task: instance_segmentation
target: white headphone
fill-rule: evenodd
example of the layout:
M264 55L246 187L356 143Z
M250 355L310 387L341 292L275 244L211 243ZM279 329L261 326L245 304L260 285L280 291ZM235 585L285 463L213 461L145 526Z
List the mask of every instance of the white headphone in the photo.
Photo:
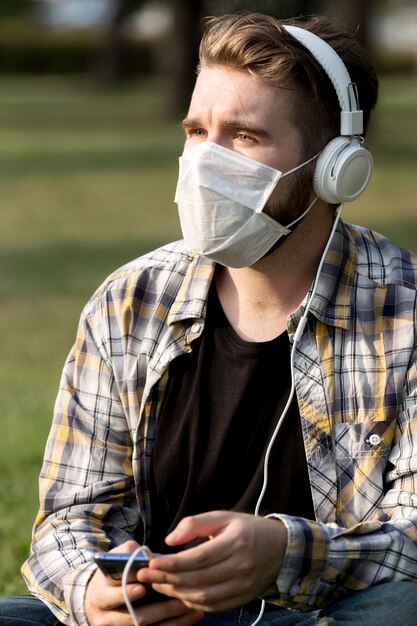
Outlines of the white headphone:
M329 142L323 149L318 158L313 179L313 188L318 197L331 204L351 201L359 197L365 189L371 177L373 166L373 159L371 153L363 146L363 111L359 109L359 105L356 84L352 83L350 76L344 63L337 53L329 44L313 33L297 26L285 25L284 28L296 39L307 48L329 77L336 91L341 109L340 122L340 135Z

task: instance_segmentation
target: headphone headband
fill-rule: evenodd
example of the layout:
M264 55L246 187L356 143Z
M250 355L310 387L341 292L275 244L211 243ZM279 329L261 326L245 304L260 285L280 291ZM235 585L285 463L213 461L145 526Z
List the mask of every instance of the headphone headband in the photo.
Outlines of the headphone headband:
M339 102L341 110L340 123L340 134L343 136L350 136L361 135L363 132L363 111L359 109L359 105L356 85L352 82L348 71L343 61L333 48L325 41L313 33L297 26L289 25L283 25L288 32L303 45L307 48L326 73L334 86Z

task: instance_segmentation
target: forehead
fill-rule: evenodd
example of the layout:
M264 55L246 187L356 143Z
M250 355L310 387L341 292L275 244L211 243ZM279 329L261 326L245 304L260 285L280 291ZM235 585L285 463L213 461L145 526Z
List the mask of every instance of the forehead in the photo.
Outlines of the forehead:
M272 123L285 122L289 124L292 95L291 90L276 88L252 76L245 70L237 70L222 66L203 66L198 76L190 105L190 114L200 117L204 115L225 115L235 117L242 117L246 120L254 122Z

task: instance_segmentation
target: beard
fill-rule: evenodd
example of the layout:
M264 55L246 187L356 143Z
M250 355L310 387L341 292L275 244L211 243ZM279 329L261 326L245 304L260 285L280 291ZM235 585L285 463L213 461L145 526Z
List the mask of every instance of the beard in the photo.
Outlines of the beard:
M283 189L278 198L274 200L269 200L265 206L264 212L278 222L285 226L295 220L305 211L311 202L313 169L308 168L308 171L296 171ZM277 243L270 248L263 258L267 257L277 250L287 239L288 235L279 239ZM303 220L299 220L291 229L292 233Z
M298 218L307 208L311 201L312 185L312 172L310 168L294 172L291 177L286 179L284 187L284 181L278 183L279 187L279 194L277 199L269 199L264 208L264 212L278 222L285 226Z

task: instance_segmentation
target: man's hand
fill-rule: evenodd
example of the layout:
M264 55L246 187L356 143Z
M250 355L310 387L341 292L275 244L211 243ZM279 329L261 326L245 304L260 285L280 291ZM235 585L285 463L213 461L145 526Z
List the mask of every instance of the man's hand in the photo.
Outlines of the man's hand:
M149 567L140 570L137 575L138 580L144 583L152 583L154 589L169 596L181 599L187 607L207 611L224 611L246 603L257 597L274 582L280 570L287 543L287 532L283 523L277 520L239 513L216 511L184 518L166 539L167 544L173 546L185 544L200 537L208 537L209 540L197 546L172 555L165 555L152 559Z
M91 578L87 587L84 606L87 619L90 626L132 626L132 620L125 606L121 583L106 576L98 569ZM146 587L139 583L129 583L128 588L128 594L131 602L137 602L136 613L138 621L142 626L157 624L161 626L191 626L202 619L203 613L187 607L178 599L170 600L158 603L141 605L140 601L146 594ZM111 552L132 553L139 545L133 541L129 541L113 550Z

